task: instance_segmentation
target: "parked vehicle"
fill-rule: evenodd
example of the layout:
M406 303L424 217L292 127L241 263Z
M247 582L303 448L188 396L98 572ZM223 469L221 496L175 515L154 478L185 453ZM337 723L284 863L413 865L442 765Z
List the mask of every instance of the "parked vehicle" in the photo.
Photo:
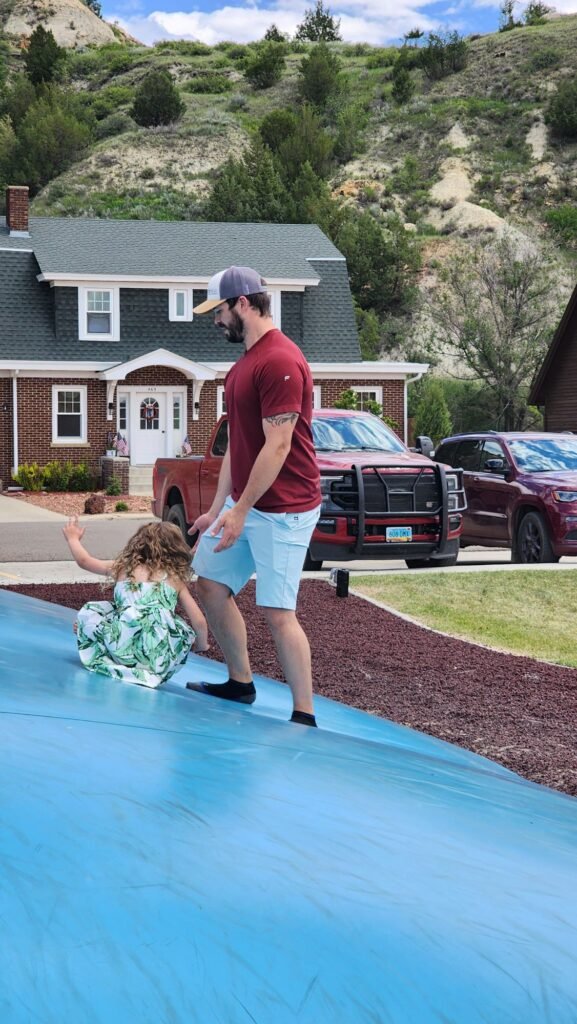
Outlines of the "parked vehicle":
M513 561L524 563L557 562L562 555L577 555L577 437L568 433L520 432L516 433L488 431L456 435L442 440L435 453L435 458L444 463L463 470L467 507L463 517L461 546L479 545L511 548Z
M409 450L379 418L364 412L326 409L314 411L313 434L321 474L322 512L305 561L305 570L321 569L323 560L340 561L375 558L403 558L409 567L443 566L455 564L458 554L464 496L461 473L447 470L421 453ZM153 513L162 519L176 523L190 542L194 540L187 533L189 527L201 513L209 508L216 490L221 461L228 445L228 423L224 416L216 425L205 456L156 460L153 474Z

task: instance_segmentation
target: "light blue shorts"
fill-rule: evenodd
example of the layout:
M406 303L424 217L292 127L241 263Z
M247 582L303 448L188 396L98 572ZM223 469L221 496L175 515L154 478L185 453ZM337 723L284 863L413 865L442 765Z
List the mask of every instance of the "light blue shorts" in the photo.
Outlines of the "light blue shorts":
M200 538L192 563L196 575L224 584L233 594L237 594L256 571L256 602L259 606L295 610L305 554L320 513L320 506L312 511L288 513L268 513L252 508L246 518L244 528L238 540L228 549L215 553L214 549L220 536L212 537L208 529ZM235 502L228 496L222 510L234 507Z

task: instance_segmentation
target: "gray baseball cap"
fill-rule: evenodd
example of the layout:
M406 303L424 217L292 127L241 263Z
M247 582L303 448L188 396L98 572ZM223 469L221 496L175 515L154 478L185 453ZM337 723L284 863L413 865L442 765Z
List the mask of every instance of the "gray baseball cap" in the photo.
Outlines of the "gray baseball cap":
M194 314L203 314L214 309L227 299L237 298L242 295L248 295L267 292L267 287L266 283L258 272L248 267L232 266L215 274L209 281L207 287L207 297L205 301L193 309Z

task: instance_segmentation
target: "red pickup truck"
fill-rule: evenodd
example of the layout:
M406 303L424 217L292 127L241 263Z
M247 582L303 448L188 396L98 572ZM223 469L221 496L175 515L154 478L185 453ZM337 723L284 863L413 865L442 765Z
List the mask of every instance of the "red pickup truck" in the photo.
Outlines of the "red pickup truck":
M313 413L313 435L321 475L322 509L304 564L306 570L320 569L324 560L333 561L404 558L408 567L449 566L457 561L463 511L466 506L461 472L434 462L421 452L408 449L380 419L367 412L324 409ZM228 421L223 417L216 425L205 455L157 460L154 467L152 511L156 516L179 526L189 543L195 540L186 532L198 516L209 508L216 490L221 461L228 444Z

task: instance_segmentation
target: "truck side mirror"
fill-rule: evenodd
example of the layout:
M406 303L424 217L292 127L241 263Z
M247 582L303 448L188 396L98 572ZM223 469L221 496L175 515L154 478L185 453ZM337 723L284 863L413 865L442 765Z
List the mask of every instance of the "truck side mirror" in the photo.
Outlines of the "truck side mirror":
M506 473L509 467L504 458L497 457L497 458L486 459L484 466L485 470L492 473Z
M419 453L427 457L431 457L434 451L434 445L432 439L425 435L420 435L416 437L415 450Z

